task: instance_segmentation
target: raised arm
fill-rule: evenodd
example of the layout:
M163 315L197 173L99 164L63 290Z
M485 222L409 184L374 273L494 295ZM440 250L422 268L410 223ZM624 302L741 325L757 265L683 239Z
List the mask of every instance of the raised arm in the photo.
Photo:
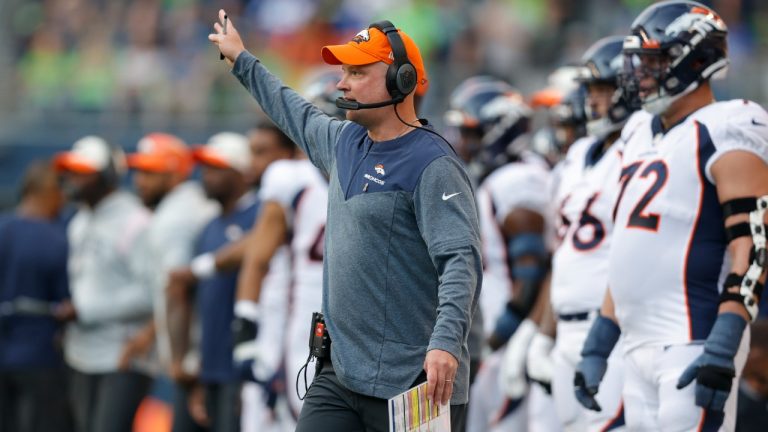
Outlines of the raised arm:
M331 168L335 145L342 129L346 123L329 116L307 101L272 74L252 55L246 51L239 34L230 19L228 23L227 33L223 34L223 28L219 22L214 24L215 33L209 35L209 40L216 44L229 65L233 67L232 72L257 101L268 116L296 143L301 147L315 165L328 175ZM219 10L219 21L223 21L226 14L223 10Z

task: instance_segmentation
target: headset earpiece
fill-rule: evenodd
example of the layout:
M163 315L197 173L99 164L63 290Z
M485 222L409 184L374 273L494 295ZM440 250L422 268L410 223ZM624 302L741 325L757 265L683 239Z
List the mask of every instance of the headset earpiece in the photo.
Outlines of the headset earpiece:
M393 54L393 62L388 68L386 76L386 86L390 96L394 99L403 99L414 90L417 84L417 74L415 68L408 58L405 46L396 28L390 21L385 20L371 24L368 28L375 28L384 33L388 40Z

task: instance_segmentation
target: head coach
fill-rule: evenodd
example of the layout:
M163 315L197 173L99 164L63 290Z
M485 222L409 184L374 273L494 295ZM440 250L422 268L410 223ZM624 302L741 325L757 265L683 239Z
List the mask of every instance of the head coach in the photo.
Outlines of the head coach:
M336 102L348 112L346 122L328 116L286 86L245 49L240 36L222 9L209 39L218 46L236 76L276 124L304 150L314 164L329 178L329 199L324 258L323 311L332 343L330 357L310 388L300 415L297 431L388 431L386 400L427 379L429 397L442 403L450 401L453 431L463 431L469 372L467 334L480 290L482 269L478 222L474 195L467 173L449 144L417 118L413 100L417 87L424 91L428 83L419 49L408 36L385 20L359 32L348 44L323 47L322 56L326 63L341 65L342 78L337 87L345 95Z

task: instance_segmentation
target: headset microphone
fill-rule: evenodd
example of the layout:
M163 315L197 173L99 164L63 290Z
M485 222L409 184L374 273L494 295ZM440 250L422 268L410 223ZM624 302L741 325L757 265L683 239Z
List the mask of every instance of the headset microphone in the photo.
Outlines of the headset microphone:
M357 110L378 108L391 105L397 104L403 101L405 99L401 96L383 102L369 103L361 103L343 98L337 98L335 102L337 107L342 109L349 110Z

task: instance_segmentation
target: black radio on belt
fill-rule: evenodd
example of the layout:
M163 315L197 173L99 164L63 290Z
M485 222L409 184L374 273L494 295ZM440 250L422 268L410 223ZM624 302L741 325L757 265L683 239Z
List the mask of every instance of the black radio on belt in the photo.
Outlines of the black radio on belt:
M311 330L309 342L310 355L318 359L323 359L328 357L330 353L330 339L327 331L322 313L318 312L314 312L312 318Z
M307 369L310 362L315 359L315 377L317 377L322 369L325 358L330 362L330 356L331 342L322 313L318 312L313 312L309 338L309 355L305 363L297 374L296 381L296 393L299 399L303 401L309 388L307 381ZM299 382L303 371L304 378L304 396L299 391Z

